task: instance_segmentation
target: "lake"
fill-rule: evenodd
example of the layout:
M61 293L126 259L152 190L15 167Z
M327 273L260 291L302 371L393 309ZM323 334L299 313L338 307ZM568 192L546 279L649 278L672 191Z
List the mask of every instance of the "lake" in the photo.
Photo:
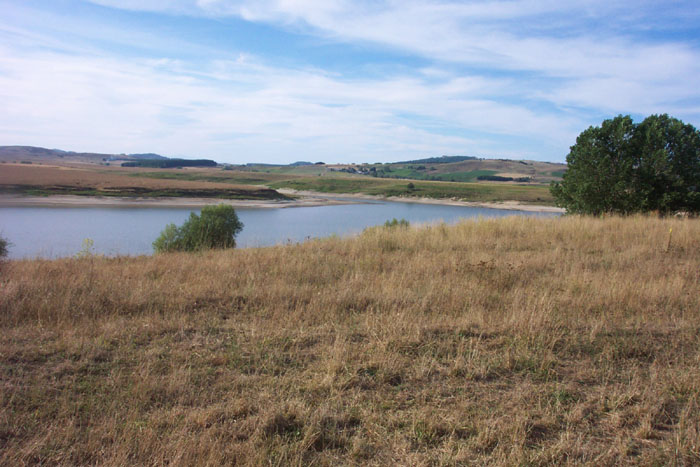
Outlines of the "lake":
M192 211L199 213L199 209L166 207L0 207L0 235L11 241L9 258L54 258L74 255L81 250L85 238L92 239L95 253L110 255L143 255L152 253L152 243L168 223L182 224ZM307 239L332 235L349 236L360 232L367 227L381 224L394 218L408 220L411 224L441 222L454 223L461 219L478 217L529 216L559 216L555 213L539 213L471 207L379 201L366 203L277 209L273 208L236 208L237 213L245 226L237 238L237 247L256 247L303 241Z

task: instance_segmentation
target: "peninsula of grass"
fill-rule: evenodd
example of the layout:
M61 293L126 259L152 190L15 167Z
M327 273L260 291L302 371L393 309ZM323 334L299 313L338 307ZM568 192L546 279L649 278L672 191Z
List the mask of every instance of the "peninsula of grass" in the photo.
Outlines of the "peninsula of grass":
M6 261L0 273L0 465L89 465L233 465L697 465L700 458L700 219L566 217L555 219L515 217L450 225L378 227L348 239L332 238L269 248L108 258L85 255L70 259Z

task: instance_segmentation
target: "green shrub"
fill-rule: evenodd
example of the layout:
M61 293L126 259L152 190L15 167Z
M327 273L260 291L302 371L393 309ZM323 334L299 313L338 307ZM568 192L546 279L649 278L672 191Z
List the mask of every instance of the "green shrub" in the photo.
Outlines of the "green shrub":
M398 220L395 218L390 221L386 221L383 227L392 228L398 227L405 228L409 227L410 223L406 220L402 218L402 219Z
M94 246L94 241L89 238L85 238L82 243L81 249L74 257L77 259L89 259L97 256Z
M5 238L1 237L0 238L0 258L4 258L8 255L8 251L9 243Z
M235 248L235 236L242 230L243 226L233 207L223 204L213 206L206 206L202 209L201 214L191 213L189 218L182 226L178 227L174 224L167 225L160 235L153 243L153 247L156 253L175 251L196 251L217 248Z

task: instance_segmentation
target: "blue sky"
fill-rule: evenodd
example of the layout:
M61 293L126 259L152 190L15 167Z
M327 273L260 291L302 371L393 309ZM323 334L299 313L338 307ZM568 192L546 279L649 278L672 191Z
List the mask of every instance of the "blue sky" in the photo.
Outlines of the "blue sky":
M617 114L631 114L637 121L652 113L668 113L698 127L700 121L700 5L696 0L661 1L571 0L474 1L258 0L0 0L0 145L30 145L71 150L113 153L157 152L169 156L204 157L232 163L255 162L286 163L301 160L333 162L397 161L444 154L563 161L579 132Z

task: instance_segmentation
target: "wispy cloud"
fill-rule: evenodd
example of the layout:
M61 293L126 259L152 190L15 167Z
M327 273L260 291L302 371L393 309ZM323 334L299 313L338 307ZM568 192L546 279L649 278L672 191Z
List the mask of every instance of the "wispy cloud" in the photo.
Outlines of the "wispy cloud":
M73 148L77 141L91 141L91 148L100 151L119 146L124 151L142 151L150 148L172 154L207 154L249 160L263 156L277 160L305 155L315 159L329 157L344 160L371 160L447 152L497 153L491 145L468 137L445 134L444 127L466 127L493 135L503 134L538 135L541 139L553 127L566 134L571 130L556 117L539 116L523 108L501 104L479 97L500 86L482 79L451 78L438 85L403 77L381 80L344 80L314 70L275 68L250 58L209 63L206 68L189 69L185 63L167 60L129 60L76 56L49 52L19 55L0 49L4 58L0 83L7 105L0 137L8 141L28 127L56 146ZM524 153L511 147L503 152L515 155ZM434 124L422 129L427 118Z
M0 23L3 45L0 50L0 95L7 106L0 120L0 138L6 142L105 151L156 151L171 154L214 157L223 161L286 161L304 159L335 161L376 161L446 153L562 160L579 131L611 114L670 112L692 123L700 122L700 92L690 78L700 73L700 52L692 39L665 34L675 24L688 24L675 7L656 12L652 2L640 2L632 13L624 2L591 0L567 3L541 0L497 2L372 2L289 0L228 1L220 0L139 1L93 0L94 4L131 11L144 11L176 17L194 17L206 22L232 17L277 28L292 36L313 38L349 47L362 47L380 54L369 64L381 67L382 73L343 73L319 60L304 59L304 50L295 50L283 64L268 56L185 39L173 40L156 29L136 27L120 38L113 22L80 28L70 23L86 21L64 13L61 28ZM420 59L415 63L404 63L405 55ZM46 12L46 25L56 12Z

